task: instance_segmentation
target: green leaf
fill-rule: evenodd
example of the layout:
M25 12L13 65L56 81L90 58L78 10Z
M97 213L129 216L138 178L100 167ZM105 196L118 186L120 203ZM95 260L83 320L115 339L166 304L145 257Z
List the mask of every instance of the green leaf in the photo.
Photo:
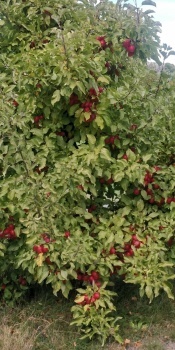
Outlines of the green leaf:
M137 208L139 212L143 211L144 207L144 201L141 199L140 198L137 202Z
M86 94L85 86L84 85L81 81L77 81L76 85L78 86L79 90L85 94Z
M151 286L149 285L147 285L145 289L145 292L147 296L150 300L151 301L152 301L154 294L153 296L153 291Z
M96 139L95 136L91 134L87 134L88 142L90 145L94 145L96 143Z
M149 159L150 160L152 158L152 154L145 154L147 155L143 155L142 158L145 163L147 163Z
M167 293L168 297L169 298L174 300L174 296L170 288L167 284L164 283L163 286L164 291Z
M124 178L125 174L122 172L116 172L116 174L115 172L113 176L114 182L119 182Z
M112 160L109 150L105 149L107 148L102 148L100 152L100 156L101 158L106 160L110 162L112 161Z
M147 14L155 13L155 11L153 10L148 10L144 11L144 14L149 15Z
M62 277L66 280L68 275L68 272L65 270L61 270L60 273Z
M60 90L55 90L55 91L52 96L51 104L53 105L57 102L59 102L61 97Z
M175 55L175 51L171 51L169 52L167 57L169 57L171 55Z
M141 5L155 6L156 8L156 3L151 0L144 0Z

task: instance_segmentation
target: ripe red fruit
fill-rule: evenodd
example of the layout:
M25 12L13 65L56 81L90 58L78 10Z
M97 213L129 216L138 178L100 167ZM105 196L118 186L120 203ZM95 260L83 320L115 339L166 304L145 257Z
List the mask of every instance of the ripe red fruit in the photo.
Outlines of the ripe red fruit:
M16 238L16 234L14 230L11 230L9 234L11 236L8 238L12 239Z
M96 300L93 295L90 300L90 302L91 304L95 302Z
M156 203L155 202L155 201L154 197L153 197L149 199L149 203L152 204Z
M65 136L65 132L61 131L56 131L56 135L59 136L65 137L63 136Z
M131 39L125 39L125 40L122 45L123 45L123 47L127 50L131 44Z
M90 112L90 107L84 107L84 112Z
M80 102L78 96L74 93L72 93L69 99L69 103L71 106L79 103Z
M105 36L98 36L96 39L100 42L101 46L101 47L105 49L107 47L107 43L105 39Z
M84 121L89 123L96 119L96 114L95 113L91 113L90 118L88 119L84 119Z
M102 185L103 184L106 182L104 178L100 178L99 181Z
M135 241L137 241L138 240L137 235L133 234L132 237L132 242Z
M156 184L153 184L154 189L159 189L161 187L159 185L155 183Z
M146 191L148 195L153 195L153 192L149 187Z
M112 254L116 254L116 249L113 247L111 247L109 252L112 256Z
M93 297L96 301L97 300L100 298L100 293L99 292L95 292L93 295Z
M12 104L16 107L19 105L17 101L15 100L14 101L13 99Z
M105 40L103 39L104 40L100 40L100 43L102 48L106 48L107 44Z
M140 248L141 244L142 243L138 240L134 240L133 243L133 244L136 249Z
M88 208L88 212L91 213L96 210L97 206L96 205L92 205Z
M136 195L139 195L141 191L139 190L141 189L135 188L133 192L135 196Z
M126 160L127 161L128 161L128 157L127 154L124 154L122 157L122 159Z
M127 243L124 244L124 249L125 251L129 251L131 248L131 244Z
M105 144L110 144L110 137L109 137L105 139Z
M105 90L104 89L103 87L99 87L98 89L99 93L101 93Z
M162 199L158 202L158 205L163 205L165 203L165 199L164 198L160 198Z
M170 248L172 246L174 242L174 238L172 236L167 242L167 244Z
M114 144L115 140L115 136L110 136L109 141L110 144Z
M43 233L42 235L41 233L41 236L46 243L50 243L51 242L51 238L49 237L47 233Z
M49 251L48 247L43 247L45 246L41 245L42 251L42 253L47 253Z
M99 281L95 281L95 285L99 288L101 287L101 282Z
M47 263L45 264L52 265L53 264L50 259L50 257L46 257L45 261Z
M77 185L77 188L80 190L84 191L84 187L81 185Z
M89 280L89 278L90 276L86 274L84 274L83 277L83 281L88 282Z
M91 273L91 277L92 276L94 280L98 280L100 277L99 273L96 271L92 271Z
M94 282L94 278L91 276L89 276L89 282L92 282L90 283Z
M19 278L19 283L24 286L28 283L27 282L26 279L21 276Z
M82 281L83 281L83 275L81 273L77 273L77 280Z
M90 299L88 295L84 295L84 300L85 304L90 304L91 302L91 297Z
M34 123L37 124L41 121L40 120L44 119L44 116L40 115L42 116L35 116L34 119Z
M168 197L166 201L167 204L172 204L170 203L174 200L173 199L172 197Z
M33 251L37 253L38 254L43 253L42 246L40 246L34 245L33 247Z
M30 44L30 49L34 48L35 46L35 42L33 40Z
M95 89L94 88L90 88L89 91L89 95L92 96L97 96L97 93Z
M14 230L15 226L12 224L11 223L8 227L9 231Z
M154 166L154 168L156 172L161 170L161 167L157 166Z
M108 61L107 63L106 61L105 66L108 70L109 69L111 65Z
M131 249L125 252L125 255L129 257L134 255L134 251L132 249L131 247Z
M70 236L70 231L65 231L64 233L64 237L67 238L71 237Z
M110 178L105 182L109 185L112 184L114 181L112 177Z
M127 49L128 53L130 53L131 54L132 53L133 55L136 49L135 45L130 45Z
M38 84L37 82L36 87L37 88L39 89L40 88L41 90L42 86L39 82Z

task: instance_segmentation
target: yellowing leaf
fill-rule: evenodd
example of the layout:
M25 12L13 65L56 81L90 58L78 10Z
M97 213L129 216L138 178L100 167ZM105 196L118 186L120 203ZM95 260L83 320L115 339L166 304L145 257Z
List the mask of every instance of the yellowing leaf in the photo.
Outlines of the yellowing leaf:
M36 259L36 263L38 267L39 265L39 267L43 265L44 258L43 253L40 253Z
M87 134L87 136L89 144L93 144L91 145L95 144L96 140L95 136L90 134Z
M100 82L104 83L109 84L109 79L103 76L101 76L96 80L99 82Z
M76 304L77 303L78 304L84 301L84 296L81 296L79 297L74 300Z

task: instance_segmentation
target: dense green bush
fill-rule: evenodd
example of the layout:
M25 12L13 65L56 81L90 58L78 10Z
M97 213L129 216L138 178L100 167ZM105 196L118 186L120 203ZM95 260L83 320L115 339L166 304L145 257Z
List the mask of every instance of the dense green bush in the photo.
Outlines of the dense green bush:
M80 287L72 310L75 324L81 328L85 336L91 337L96 333L104 341L111 334L120 342L116 314L112 301L111 278L123 278L126 283L139 284L141 296L145 293L152 300L163 288L172 297L170 280L174 279L174 267L175 249L174 240L175 218L175 121L174 82L163 71L159 74L147 68L147 59L151 58L159 62L159 23L155 22L150 11L143 11L121 0L116 4L104 0L98 4L94 1L58 0L11 0L0 1L1 17L0 43L1 47L0 66L1 91L0 108L0 192L0 220L1 224L0 241L0 273L2 298L7 301L16 300L33 283L51 283L55 295L60 289L66 298L73 287L72 283L77 280ZM167 46L162 55L174 54ZM154 5L152 1L145 2Z

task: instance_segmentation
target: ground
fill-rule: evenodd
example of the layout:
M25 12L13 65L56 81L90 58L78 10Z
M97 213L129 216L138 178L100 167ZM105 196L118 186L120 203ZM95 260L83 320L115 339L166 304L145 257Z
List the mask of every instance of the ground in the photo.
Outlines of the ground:
M111 338L103 348L97 340L91 341L83 341L79 340L80 335L76 328L69 325L71 318L70 308L73 303L74 295L72 294L69 301L64 299L60 294L57 298L53 296L50 289L44 287L39 288L22 303L13 307L1 305L0 310L1 325L0 330L0 349L5 350L100 350L175 350L175 302L171 300L163 293L150 304L146 298L140 299L138 291L136 287L121 283L113 288L119 293L116 302L118 313L123 318L120 322L121 334L124 340L124 346L113 342Z

